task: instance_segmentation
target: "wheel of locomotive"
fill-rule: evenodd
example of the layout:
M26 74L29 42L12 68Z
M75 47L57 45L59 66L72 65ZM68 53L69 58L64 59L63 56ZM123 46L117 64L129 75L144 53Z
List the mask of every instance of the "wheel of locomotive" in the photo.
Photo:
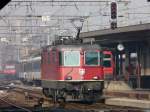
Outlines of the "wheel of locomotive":
M52 97L52 98L55 103L65 102L66 100L66 96L65 91L61 89L62 90L55 89L51 89Z
M57 102L61 103L62 102L66 102L66 95L64 90L58 90L57 98Z
M73 90L72 93L72 99L79 99L80 95L80 91Z
M50 93L52 97L52 100L55 104L56 102L56 90L54 89L50 89Z

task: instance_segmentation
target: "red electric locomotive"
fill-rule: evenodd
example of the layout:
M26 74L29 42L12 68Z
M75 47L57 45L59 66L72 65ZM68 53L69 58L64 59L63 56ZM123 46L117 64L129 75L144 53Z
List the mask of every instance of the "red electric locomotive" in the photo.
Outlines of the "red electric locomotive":
M53 101L57 101L60 99L66 100L67 99L74 99L79 100L94 101L100 97L102 93L104 82L104 77L102 61L102 51L100 46L96 44L91 45L87 44L72 44L70 45L60 44L58 45L54 45L43 48L41 55L42 58L41 67L42 82L43 92L46 96L51 97L55 100Z

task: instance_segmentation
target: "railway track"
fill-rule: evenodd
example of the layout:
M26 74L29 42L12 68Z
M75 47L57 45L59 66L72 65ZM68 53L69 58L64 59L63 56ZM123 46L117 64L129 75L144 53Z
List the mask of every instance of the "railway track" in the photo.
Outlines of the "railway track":
M41 88L33 87L30 88L28 87L12 86L10 87L13 88L9 91L13 91L18 93L26 95L25 96L25 97L33 99L31 98L35 98L39 100L38 101L41 105L45 99L45 101L49 101L52 99L48 98L47 98L43 95L42 90Z
M39 108L38 112L39 110L40 112L40 109L45 112L50 111L55 112L60 111L67 112L71 111L69 112L79 112L77 111L82 112L143 112L142 110L133 108L126 107L112 106L106 105L103 103L88 104L82 103L65 102L65 103L54 104L54 102L52 102L50 98L43 97L45 96L42 94L42 90L40 88L19 86L8 86L6 87L11 89L8 89L8 92L14 92L15 94L19 93L20 94L26 95L32 99L39 99L37 100L36 100L41 107L42 107L43 100L45 100L49 102L51 104L49 105L45 108ZM6 100L3 98L0 100L1 102L6 101L5 104L12 106L12 107L22 109L22 110L24 109L24 111L31 112L31 110L24 108L23 108L22 107L23 106L18 106L18 104L14 104L14 103L9 104L11 101L7 100ZM31 109L34 110L34 107ZM8 102L9 102L8 104L7 103ZM20 107L21 107L21 108L18 108ZM12 104L14 105L11 105Z
M0 109L3 111L4 108L5 112L7 108L7 111L11 111L15 110L16 111L17 110L23 112L33 112L31 110L23 107L17 104L15 104L15 103L10 101L7 96L3 97L0 97L0 104L5 106L3 106L3 109Z

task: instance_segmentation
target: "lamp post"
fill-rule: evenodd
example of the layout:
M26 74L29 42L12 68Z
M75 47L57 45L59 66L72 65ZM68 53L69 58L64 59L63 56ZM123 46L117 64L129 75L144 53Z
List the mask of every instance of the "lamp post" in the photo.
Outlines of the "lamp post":
M123 44L121 43L120 42L117 46L118 51L120 52L118 56L119 58L119 76L121 76L122 72L122 51L125 49Z

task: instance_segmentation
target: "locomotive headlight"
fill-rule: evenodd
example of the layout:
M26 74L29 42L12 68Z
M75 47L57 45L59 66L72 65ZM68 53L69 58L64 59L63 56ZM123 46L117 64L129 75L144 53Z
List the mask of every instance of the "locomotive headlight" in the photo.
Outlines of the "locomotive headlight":
M94 76L93 78L94 80L98 80L100 78L98 76Z
M85 73L85 69L81 68L79 69L79 73L82 77Z
M67 76L66 79L67 80L72 80L72 77L71 76Z

